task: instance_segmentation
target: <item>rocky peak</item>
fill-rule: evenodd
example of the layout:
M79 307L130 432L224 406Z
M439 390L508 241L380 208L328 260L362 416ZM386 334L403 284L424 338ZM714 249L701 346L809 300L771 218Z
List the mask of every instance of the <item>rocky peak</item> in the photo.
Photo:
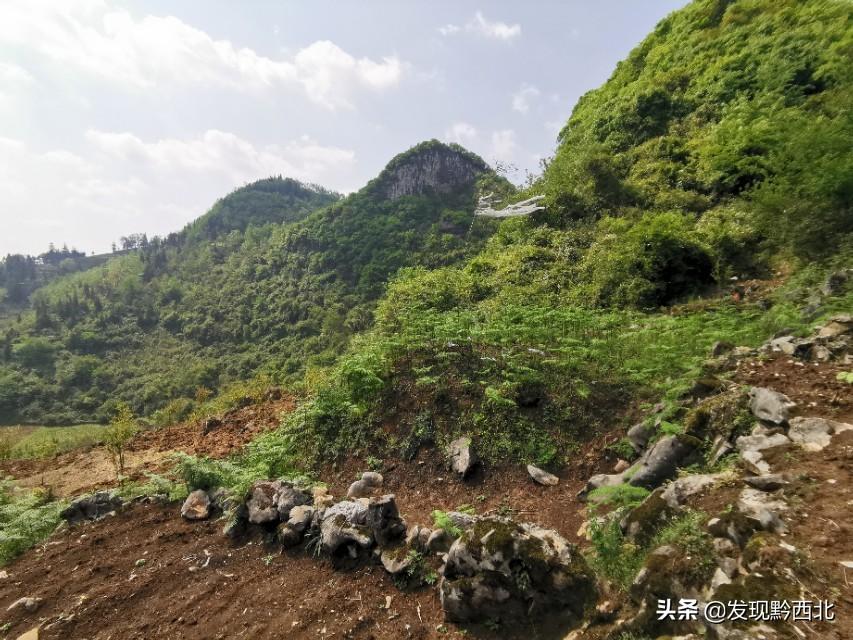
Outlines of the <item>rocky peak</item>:
M394 158L386 167L376 181L376 188L383 198L393 200L410 195L449 194L471 186L479 175L489 170L488 166L481 158L457 145L446 145L434 139L420 144Z

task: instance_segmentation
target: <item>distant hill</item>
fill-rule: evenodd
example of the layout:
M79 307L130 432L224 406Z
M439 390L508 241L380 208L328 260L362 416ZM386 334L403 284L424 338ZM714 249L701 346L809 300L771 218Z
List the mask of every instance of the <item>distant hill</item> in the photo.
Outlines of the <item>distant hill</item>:
M281 178L264 179L232 192L185 229L96 268L55 281L33 294L32 311L6 329L0 369L0 421L61 422L105 418L118 400L127 400L138 414L150 414L168 405L169 420L186 414L196 397L205 397L226 383L264 373L276 381L301 374L310 363L329 363L345 347L351 335L372 325L373 308L389 277L403 267L418 265L433 267L456 263L480 249L492 226L481 222L472 229L475 193L480 183L508 187L481 159L459 147L430 140L396 157L370 185L342 200L324 189Z

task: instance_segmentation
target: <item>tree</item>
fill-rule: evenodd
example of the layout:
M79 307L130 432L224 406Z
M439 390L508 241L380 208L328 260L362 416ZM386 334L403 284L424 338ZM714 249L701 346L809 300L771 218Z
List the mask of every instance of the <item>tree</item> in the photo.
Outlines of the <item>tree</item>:
M126 446L138 431L136 420L131 409L127 404L122 402L118 404L115 415L106 429L103 438L105 446L109 452L116 470L117 480L124 473Z

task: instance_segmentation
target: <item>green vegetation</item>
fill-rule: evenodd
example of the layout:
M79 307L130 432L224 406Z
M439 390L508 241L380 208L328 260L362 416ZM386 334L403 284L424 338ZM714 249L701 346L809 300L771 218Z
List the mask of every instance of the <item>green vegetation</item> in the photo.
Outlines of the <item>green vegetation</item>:
M49 493L42 490L24 491L14 489L7 481L0 484L0 565L5 565L27 549L50 535L59 523L59 514L64 505L58 501L54 501Z
M49 457L72 450L92 446L102 442L104 434L104 426L95 424L84 424L67 427L0 427L0 459L15 459L44 458Z
M125 448L139 430L133 413L127 404L122 403L117 406L116 412L109 425L103 430L103 442L112 459L117 478L121 478L125 467Z

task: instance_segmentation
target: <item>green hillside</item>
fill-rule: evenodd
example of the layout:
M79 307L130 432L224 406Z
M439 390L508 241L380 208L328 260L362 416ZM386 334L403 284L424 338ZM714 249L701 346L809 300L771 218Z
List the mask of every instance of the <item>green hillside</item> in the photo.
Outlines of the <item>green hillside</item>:
M395 158L377 179L360 191L336 203L334 194L289 180L265 179L230 194L185 230L97 268L53 282L32 295L33 311L6 328L0 379L0 420L47 423L105 419L119 401L129 402L135 412L162 421L179 420L210 395L229 383L259 376L268 382L292 379L312 362L328 363L345 348L350 335L371 326L374 303L383 292L386 280L401 267L417 265L436 267L456 263L481 247L490 227L483 222L471 228L477 183L500 181L481 160L466 151L434 142L424 143ZM436 166L439 172L427 180L411 180L411 176L425 176Z
M711 345L718 340L756 346L780 330L805 334L820 318L853 308L851 285L827 297L818 292L827 274L851 264L853 132L850 109L853 32L850 2L697 1L666 18L629 56L602 87L583 96L560 135L558 150L538 183L517 198L546 194L547 211L505 221L479 254L464 263L437 269L410 268L393 281L377 310L377 326L361 338L315 385L315 397L277 433L258 440L244 462L258 473L271 473L343 453L408 455L421 444L444 443L461 434L474 435L487 459L555 463L568 459L581 441L637 403L665 400L664 423L677 432L684 417L681 401L704 370ZM785 287L740 302L728 296L733 281L779 271L791 274Z

